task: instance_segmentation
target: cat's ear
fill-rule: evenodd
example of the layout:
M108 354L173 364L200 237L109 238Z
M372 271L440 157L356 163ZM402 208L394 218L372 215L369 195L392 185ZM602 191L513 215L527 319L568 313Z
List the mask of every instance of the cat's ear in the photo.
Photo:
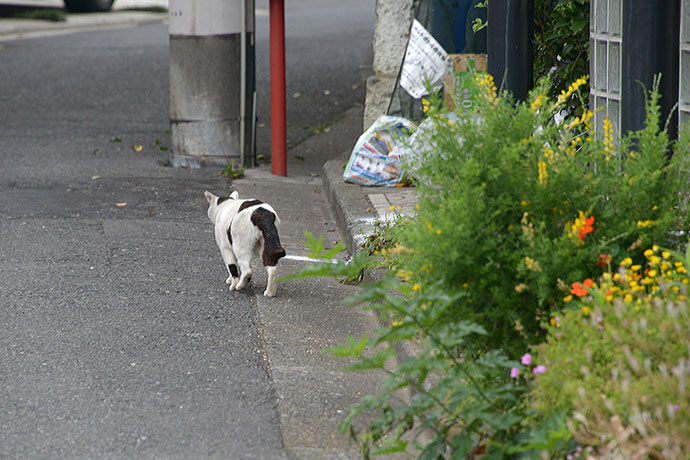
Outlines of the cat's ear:
M204 194L209 204L213 204L214 202L215 195L207 191L205 191Z
M235 191L231 193L230 196L231 199L238 199L239 197L239 195L237 191Z

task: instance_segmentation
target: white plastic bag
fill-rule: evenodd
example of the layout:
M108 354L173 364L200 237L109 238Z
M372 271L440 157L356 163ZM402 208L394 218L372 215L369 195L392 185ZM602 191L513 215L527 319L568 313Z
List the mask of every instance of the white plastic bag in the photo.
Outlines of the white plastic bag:
M380 116L359 138L354 147L343 175L344 181L366 186L393 186L401 180L403 171L399 156L404 147L403 142L416 128L415 124L404 118L392 116Z

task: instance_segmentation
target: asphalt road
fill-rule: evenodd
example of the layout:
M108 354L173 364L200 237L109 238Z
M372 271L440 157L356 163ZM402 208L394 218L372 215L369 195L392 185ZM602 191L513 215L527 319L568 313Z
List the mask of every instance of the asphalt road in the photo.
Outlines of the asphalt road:
M229 182L210 170L174 170L166 166L169 145L167 31L164 24L0 43L0 306L3 319L0 347L0 458L201 458L276 459L291 458L283 446L276 407L276 396L265 358L255 299L250 292L228 298L226 287L218 283L218 259L204 214L201 190L227 190ZM359 1L345 7L336 2L291 2L287 12L288 48L289 140L295 144L309 135L314 125L328 122L362 99L362 83L356 68L372 37L373 1ZM267 20L257 16L257 52L259 89L267 86ZM259 98L259 119L268 120L267 92ZM267 135L259 133L260 145L268 145Z

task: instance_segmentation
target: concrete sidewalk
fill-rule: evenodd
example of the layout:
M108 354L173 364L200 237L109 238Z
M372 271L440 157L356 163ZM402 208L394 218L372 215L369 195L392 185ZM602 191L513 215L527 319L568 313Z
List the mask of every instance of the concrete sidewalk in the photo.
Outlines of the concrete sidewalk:
M380 324L374 316L345 306L340 302L344 297L357 291L357 286L343 285L328 279L307 279L278 284L281 307L275 309L275 301L256 295L267 359L279 399L278 404L286 447L299 459L331 459L360 458L357 447L337 431L337 426L347 412L347 406L365 394L379 389L385 375L371 372L359 373L341 371L345 361L332 359L321 352L322 348L344 343L349 335L356 337L364 333L371 338ZM400 207L405 214L413 213L416 196L413 189L367 188L345 183L342 179L343 166L349 155L349 151L361 133L363 108L352 108L326 131L312 137L288 152L288 178L272 176L268 165L248 170L245 177L232 183L242 196L257 195L283 210L281 235L288 254L306 255L302 244L304 223L317 221L311 230L317 236L322 235L327 244L334 243L342 237L354 253L374 221L390 213L390 206ZM313 214L326 199L340 231L339 235L330 215L322 215L323 225L319 230L319 218ZM299 269L301 264L291 261L283 261L283 273ZM254 281L262 287L263 279Z
M81 32L111 28L131 27L165 22L168 18L168 13L144 11L128 11L124 10L100 13L68 14L64 22L55 22L32 19L6 18L0 17L0 42L3 41L57 35L68 33Z

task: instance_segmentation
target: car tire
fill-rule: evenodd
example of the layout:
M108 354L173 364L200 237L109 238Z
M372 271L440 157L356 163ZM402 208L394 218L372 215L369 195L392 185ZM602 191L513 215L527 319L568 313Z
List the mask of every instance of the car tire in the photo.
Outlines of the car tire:
M113 4L113 0L64 0L64 2L66 9L72 12L104 12L110 10Z

